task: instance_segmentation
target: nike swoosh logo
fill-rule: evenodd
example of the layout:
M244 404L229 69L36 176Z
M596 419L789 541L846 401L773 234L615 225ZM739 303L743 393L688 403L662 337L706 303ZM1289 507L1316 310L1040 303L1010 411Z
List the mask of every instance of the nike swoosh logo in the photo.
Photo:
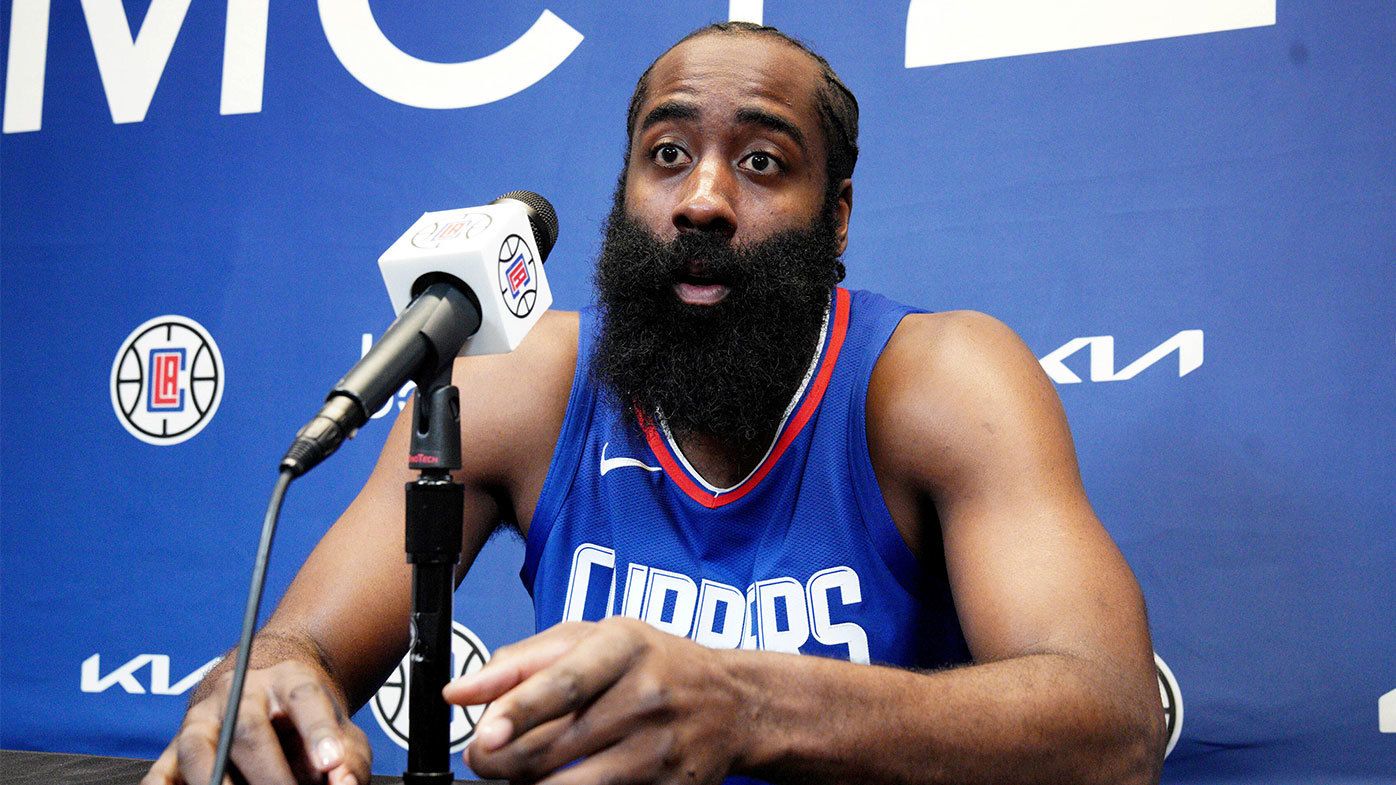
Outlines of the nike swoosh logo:
M635 458L621 457L607 458L606 453L609 446L608 442L603 445L602 455L600 461L600 475L604 476L609 472L618 468L631 467L640 468L650 472L660 472L662 467L650 466Z

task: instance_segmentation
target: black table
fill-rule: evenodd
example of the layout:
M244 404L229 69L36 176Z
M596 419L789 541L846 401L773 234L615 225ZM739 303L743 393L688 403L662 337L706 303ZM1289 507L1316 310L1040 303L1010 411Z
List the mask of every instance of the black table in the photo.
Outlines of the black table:
M0 750L0 785L136 785L151 765L151 761L146 760L60 753ZM402 785L399 777L373 776L370 782L374 785ZM506 785L501 781L492 781L501 785Z

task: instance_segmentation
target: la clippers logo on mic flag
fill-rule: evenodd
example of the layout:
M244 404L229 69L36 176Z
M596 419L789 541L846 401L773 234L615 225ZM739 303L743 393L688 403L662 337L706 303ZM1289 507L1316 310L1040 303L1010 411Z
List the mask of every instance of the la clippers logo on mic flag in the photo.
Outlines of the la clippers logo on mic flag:
M465 221L457 221L446 225L437 233L437 240L447 240L454 239L462 234L465 226Z
M499 287L501 298L511 313L517 317L522 318L530 314L537 299L537 279L533 269L535 261L531 247L518 235L509 235L502 244L498 255L499 267Z
M183 348L151 349L149 356L149 365L151 376L147 408L152 411L182 411L184 407L184 391L180 384L180 373L184 368L185 352Z
M522 255L518 255L515 259L507 274L507 278L511 294L516 300L530 281L530 277Z

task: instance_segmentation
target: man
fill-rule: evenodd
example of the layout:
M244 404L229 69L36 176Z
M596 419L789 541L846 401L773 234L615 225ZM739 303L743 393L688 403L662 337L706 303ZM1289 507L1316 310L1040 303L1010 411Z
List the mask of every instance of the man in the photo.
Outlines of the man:
M639 81L629 114L630 147L598 267L599 314L550 314L515 354L457 361L456 376L480 392L462 413L462 427L475 438L459 477L468 487L462 574L501 519L515 524L528 540L523 576L535 599L540 634L499 650L486 668L447 687L450 702L489 703L466 759L480 775L549 783L718 782L731 775L794 782L1157 782L1162 755L1162 721L1142 600L1134 577L1085 500L1066 423L1051 385L1022 341L995 320L973 313L918 314L872 295L837 289L851 212L857 105L825 61L772 29L734 23L701 29L662 55ZM257 641L232 760L249 782L365 783L370 748L346 715L369 698L407 648L408 570L402 561L405 413L363 491L315 550ZM215 672L199 688L182 730L144 781L202 783L209 774L228 679Z

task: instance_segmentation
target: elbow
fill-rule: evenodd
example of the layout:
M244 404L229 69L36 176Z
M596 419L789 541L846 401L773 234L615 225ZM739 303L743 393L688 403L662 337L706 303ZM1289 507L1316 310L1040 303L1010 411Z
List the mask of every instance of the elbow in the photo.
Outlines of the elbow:
M1166 720L1154 679L1134 678L1126 682L1097 683L1087 692L1080 695L1083 701L1081 717L1091 718L1077 727L1080 743L1074 748L1079 754L1071 756L1070 772L1060 772L1049 781L1071 781L1096 785L1159 785L1167 738Z
M1157 785L1160 780L1167 739L1167 732L1164 714L1157 703L1151 700L1137 703L1119 725L1120 732L1116 738L1116 756L1119 766L1114 776L1105 781L1127 785Z

